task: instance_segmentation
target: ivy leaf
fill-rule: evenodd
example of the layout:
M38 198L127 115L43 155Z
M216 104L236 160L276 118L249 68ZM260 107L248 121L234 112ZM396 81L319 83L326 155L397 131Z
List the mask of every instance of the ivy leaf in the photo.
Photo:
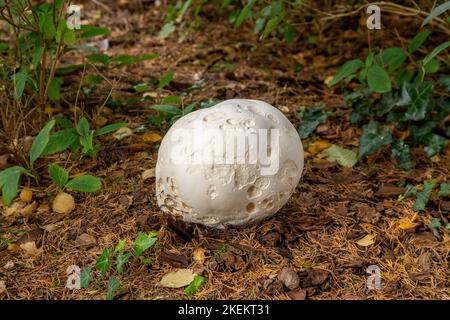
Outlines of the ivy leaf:
M121 287L120 280L114 276L113 276L108 280L107 291L106 300L113 300L114 297L119 290L121 290Z
M376 121L372 121L362 127L362 133L360 138L359 145L358 157L361 158L372 154L382 147L388 145L392 143L392 136L390 131L388 127L380 127Z
M449 196L450 194L450 183L443 183L440 185L440 189L439 196L446 197L444 196Z
M35 139L32 145L30 152L30 163L31 165L41 156L47 145L49 141L49 134L55 124L55 120L50 120L39 133Z
M187 296L193 295L194 294L199 291L200 287L206 282L206 278L205 278L202 276L196 275L191 283L186 287L184 291Z
M102 254L96 262L96 266L97 270L99 270L102 276L105 276L108 272L110 268L111 263L110 256L110 251L108 248L104 248Z
M49 172L50 176L55 183L61 188L64 188L68 181L69 177L69 172L62 167L58 165L54 164L50 164L49 168Z
M428 226L431 229L437 229L441 227L442 226L441 222L439 218L433 218Z
M319 125L325 122L328 118L328 114L321 108L307 108L303 113L298 115L298 118L302 120L302 122L298 128L298 132L301 139L306 139L317 127Z
M121 239L117 245L116 246L114 250L113 255L115 255L123 250L126 244L126 240L125 239Z
M368 70L367 74L368 84L369 88L376 92L382 93L385 92L391 91L391 81L388 74L387 73L383 68L377 65L372 65Z
M424 150L427 156L431 158L432 157L441 152L446 146L449 140L439 135L430 133L426 136L423 141L425 145Z
M427 204L432 191L436 185L436 181L433 181L429 182L425 182L424 185L423 190L417 193L417 197L413 207L414 212L415 211L421 211L425 210L426 204Z
M18 186L20 177L22 173L26 173L28 171L24 168L19 166L15 166L4 170L0 172L0 188L2 191L2 195L4 203L8 206L10 206L13 200L18 194Z
M127 263L131 256L131 253L127 253L121 252L117 257L116 269L119 274L123 274L124 270L124 265Z
M392 145L391 157L397 160L397 166L402 169L404 170L408 170L412 169L412 165L410 153L410 147L402 141L400 140L396 140Z
M355 152L351 150L345 149L341 147L336 145L333 145L324 151L328 155L327 158L328 161L334 161L338 162L342 166L350 168L354 166L357 162L357 156Z
M354 59L356 60L351 60L346 62L337 72L333 79L332 79L328 85L330 87L334 86L335 85L344 79L354 74L360 69L364 67L364 63L360 60L358 59Z
M430 101L433 89L433 84L429 81L426 82L410 84L412 83L405 83L406 92L401 93L409 96L410 103L405 112L402 118L403 121L414 120L416 121L424 119L427 113L427 110L430 105Z
M138 257L142 255L145 251L154 245L157 239L155 233L146 234L139 232L136 240L133 244L132 247L134 254Z
M79 192L94 193L98 191L101 187L101 181L96 177L89 175L83 175L85 176L80 176L73 179L66 184L66 188Z
M89 267L85 267L82 272L80 278L80 286L85 289L89 286L93 279L91 275L92 269L92 268L88 266Z

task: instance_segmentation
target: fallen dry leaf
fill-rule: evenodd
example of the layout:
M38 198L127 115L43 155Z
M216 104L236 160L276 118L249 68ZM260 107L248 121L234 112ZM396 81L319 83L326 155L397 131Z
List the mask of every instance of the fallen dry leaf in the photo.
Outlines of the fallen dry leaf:
M325 149L329 148L332 144L329 142L325 140L317 140L309 144L308 149L307 151L311 154L316 154L320 152Z
M180 270L166 274L161 280L159 284L160 285L164 287L173 288L180 288L189 285L193 280L196 275L191 269L178 269Z
M133 133L131 129L127 127L121 127L123 128L119 128L113 135L114 138L118 140L121 140L132 135L133 135Z
M75 208L75 202L73 196L64 192L62 192L57 195L53 201L52 208L54 212L63 214L67 214L72 212Z
M155 168L153 168L145 170L142 174L142 178L143 180L147 180L147 179L155 177Z
M356 242L359 245L365 247L371 245L375 243L375 239L376 235L374 234L369 234L364 237Z
M205 255L206 250L202 248L196 248L193 253L193 260L198 264L202 266L206 258Z
M1 280L0 283L0 294L2 294L6 292L6 286L5 281Z
M41 248L38 249L35 242L33 241L29 242L25 242L27 243L20 244L20 247L23 251L25 255L31 257L35 257L39 255L43 252L43 249Z
M97 242L96 238L88 234L84 233L77 237L77 238L75 241L75 245L81 247L91 247L97 244Z
M155 133L146 133L141 136L143 142L145 143L149 143L149 142L153 143L158 142L162 140L162 138L159 134Z

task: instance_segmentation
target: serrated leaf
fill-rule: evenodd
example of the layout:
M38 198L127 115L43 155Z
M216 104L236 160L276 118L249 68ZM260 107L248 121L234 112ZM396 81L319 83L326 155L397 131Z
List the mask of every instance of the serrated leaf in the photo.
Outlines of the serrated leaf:
M352 167L357 163L357 156L355 152L351 150L345 149L341 147L336 145L332 145L331 147L325 150L325 152L327 155L327 160L330 161L335 161L341 165L345 167L351 168Z
M410 153L410 147L402 141L401 140L397 140L392 145L391 157L397 160L397 166L402 169L404 170L408 170L412 169L412 165Z
M139 232L137 238L133 244L132 247L134 253L137 257L141 256L144 252L155 244L157 240L156 236L154 233L146 234Z
M161 279L159 284L164 287L173 288L180 288L189 285L194 279L196 275L191 269L180 269L176 271L168 273Z
M91 275L92 269L90 266L84 268L80 276L80 286L85 289L88 288L93 279Z
M206 282L206 278L205 278L202 276L196 275L191 283L186 287L184 291L187 296L189 296L194 294L198 292L201 286Z
M22 174L28 171L25 168L17 166L13 166L0 172L0 188L2 191L2 196L4 203L8 206L10 206L13 200L18 194L18 185L21 174Z
M41 156L47 145L49 141L49 134L55 124L55 120L50 120L39 133L33 142L30 152L30 163L32 166L34 162Z
M86 175L84 176L80 176L73 179L66 184L66 188L75 191L79 192L94 193L98 191L101 187L101 180L96 177L90 175Z
M61 188L64 188L68 181L69 177L69 172L62 167L58 165L54 164L50 164L49 168L49 172L50 176L55 183Z
M430 182L425 182L423 188L423 190L417 193L417 197L413 207L414 212L415 211L424 211L427 204L432 191L436 185L436 182L432 181Z
M346 62L337 72L333 79L332 79L328 85L330 87L334 86L335 85L344 79L354 74L360 69L364 67L364 63L360 60L358 59L354 59L356 60L351 60Z
M110 256L110 251L108 248L104 248L102 254L98 259L96 262L96 266L97 270L99 270L102 276L105 276L108 272L110 268L111 263Z
M108 282L106 300L113 300L114 297L119 290L121 290L121 287L120 280L114 276L111 276L111 277Z
M387 92L391 90L391 81L389 76L385 70L381 67L377 65L372 65L372 66L368 68L367 77L368 84L369 88L376 92L383 93L383 92Z
M382 147L388 145L392 143L392 136L390 131L388 127L380 127L376 121L372 121L362 127L362 133L360 138L359 143L358 157L361 158L372 154Z

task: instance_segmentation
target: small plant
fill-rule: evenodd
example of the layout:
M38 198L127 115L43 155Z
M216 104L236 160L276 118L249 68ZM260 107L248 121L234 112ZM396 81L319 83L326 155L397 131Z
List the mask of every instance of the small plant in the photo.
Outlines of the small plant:
M49 174L52 179L60 189L62 191L68 189L79 192L94 193L98 191L101 187L101 183L99 179L93 176L89 175L78 176L73 179L69 180L69 172L62 167L58 165L54 164L50 164L49 169Z

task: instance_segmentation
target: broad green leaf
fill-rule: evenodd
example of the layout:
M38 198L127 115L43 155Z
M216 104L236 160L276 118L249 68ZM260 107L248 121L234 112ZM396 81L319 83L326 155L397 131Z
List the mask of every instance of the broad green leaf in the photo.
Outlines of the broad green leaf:
M354 59L356 60L351 60L346 62L337 72L333 79L332 80L327 86L331 87L335 85L344 79L354 74L360 69L364 67L364 63L360 60L358 59Z
M49 172L50 176L55 183L61 188L64 188L68 181L69 177L69 172L62 167L58 165L54 164L50 164L49 168Z
M25 88L26 83L29 78L29 74L27 72L23 67L18 73L14 74L15 93L16 97L17 98L21 98L22 95Z
M102 76L89 74L88 76L87 74L84 80L86 84L92 87L93 87L103 82L104 80L104 78Z
M408 170L412 169L412 165L410 153L410 147L402 141L401 140L397 140L392 145L391 157L397 160L397 166L402 169L404 170Z
M106 300L113 300L114 297L119 290L121 290L121 287L120 280L114 276L110 276L112 277L110 278L107 286L107 291Z
M181 102L181 98L178 96L168 96L164 98L163 97L162 102L161 100L162 104L179 104Z
M101 63L106 65L110 61L110 57L108 55L104 54L93 54L88 56L87 57L88 61L92 62L93 63Z
M53 17L51 12L46 12L39 15L39 24L40 30L43 34L45 39L49 40L53 39L56 35L56 28L53 21Z
M122 252L117 256L116 261L116 269L119 274L123 274L125 264L127 263L131 256L131 253L126 253Z
M43 155L48 155L61 152L69 148L79 137L74 127L69 129L61 130L50 136L49 141L42 154Z
M96 262L96 266L97 270L99 270L102 276L105 276L108 272L110 268L111 263L110 256L110 251L108 248L104 248L102 254Z
M439 196L443 197L450 196L450 183L441 183L440 188Z
M79 192L94 193L98 191L101 187L101 181L96 177L90 175L86 175L84 176L80 176L75 178L71 180L66 184L66 188Z
M148 234L148 235L141 232L139 232L136 240L133 244L132 247L134 254L138 257L142 255L145 251L154 245L157 240L156 235L152 234Z
M417 197L413 207L414 212L415 211L421 211L425 210L426 204L427 204L432 191L436 185L436 181L433 181L429 182L425 182L424 185L423 190L417 193Z
M92 269L92 268L88 266L89 267L85 267L82 272L80 278L80 284L81 288L85 289L88 288L93 279L91 275Z
M170 22L165 24L159 33L159 37L163 39L167 38L167 37L175 31L175 24L172 22Z
M92 26L93 25L82 25L81 28L81 36L82 38L86 38L98 36L106 36L111 34L111 30L109 28Z
M82 149L83 154L87 155L94 151L94 146L93 142L94 136L94 132L92 132L85 136L81 136L79 140L79 142L83 147L83 151Z
M341 147L336 145L332 145L332 146L325 150L324 150L327 155L327 160L330 161L335 161L341 165L345 167L351 168L352 167L357 163L357 156L355 152L351 150L345 149Z
M384 146L392 143L392 136L390 131L388 127L380 127L376 121L372 121L362 127L362 133L360 137L359 144L358 158L371 155Z
M32 145L30 152L30 163L32 166L34 162L41 156L47 145L49 141L49 134L55 124L55 120L50 120L39 133L35 139Z
M298 128L298 132L301 139L305 139L316 129L318 125L323 123L328 119L328 114L321 108L309 108L304 111L302 115L298 115L298 118L302 120L301 124Z
M408 51L411 53L415 52L420 46L424 43L431 33L430 31L425 31L418 33L410 42L410 43L408 47Z
M125 239L121 239L117 245L116 246L114 250L113 255L115 255L122 251L125 247L126 243L126 240Z
M50 100L54 101L58 101L61 99L60 95L60 91L61 85L63 82L62 78L56 77L54 78L53 78L50 84L48 91L48 96Z
M63 41L65 45L69 47L73 47L76 43L76 36L75 31L70 29L66 29L64 34Z
M24 167L15 166L4 170L0 172L0 188L2 191L2 195L4 203L8 206L10 206L13 200L18 194L18 186L20 177L22 173L26 173L27 171Z
M236 27L240 27L241 24L250 16L252 12L252 8L256 1L257 0L249 0L246 5L240 13L236 20L235 25Z
M89 135L89 128L90 128L88 120L84 117L81 117L76 127L76 129L79 135L81 136L85 136Z
M44 51L44 47L39 43L40 44L37 44L33 50L32 60L31 63L34 67L35 68L37 68L41 61Z
M383 68L377 65L372 65L368 70L367 77L368 81L368 85L373 91L381 93L390 91L391 89L391 81L388 74L387 73Z
M402 64L406 58L407 57L405 52L402 48L396 47L392 47L394 48L389 48L382 51L380 55L381 60L384 67L387 67L388 71L392 72L398 69Z
M113 132L117 131L119 128L126 127L127 125L127 123L114 123L116 124L111 124L103 127L99 129L94 132L94 137L96 137L107 134Z
M181 109L178 108L178 107L170 105L154 105L146 108L159 111L167 113L172 115L176 115L181 113Z
M201 286L206 282L206 278L205 278L202 276L196 275L191 283L186 287L184 291L187 296L189 296L194 294L198 292Z
M424 64L424 68L425 74L432 74L438 72L440 67L440 61L436 59L431 59L425 66Z
M424 66L426 65L434 58L450 46L450 41L446 41L438 46L430 53L423 59L422 63Z
M431 20L440 15L446 11L450 9L450 1L447 1L433 9L423 22L421 26L422 27L423 27L428 24Z
M167 73L160 79L158 86L158 88L162 89L163 88L166 86L171 82L175 75L175 72L173 71L171 71Z
M141 92L145 91L148 87L148 84L146 83L141 83L139 84L138 84L133 87L136 92Z

